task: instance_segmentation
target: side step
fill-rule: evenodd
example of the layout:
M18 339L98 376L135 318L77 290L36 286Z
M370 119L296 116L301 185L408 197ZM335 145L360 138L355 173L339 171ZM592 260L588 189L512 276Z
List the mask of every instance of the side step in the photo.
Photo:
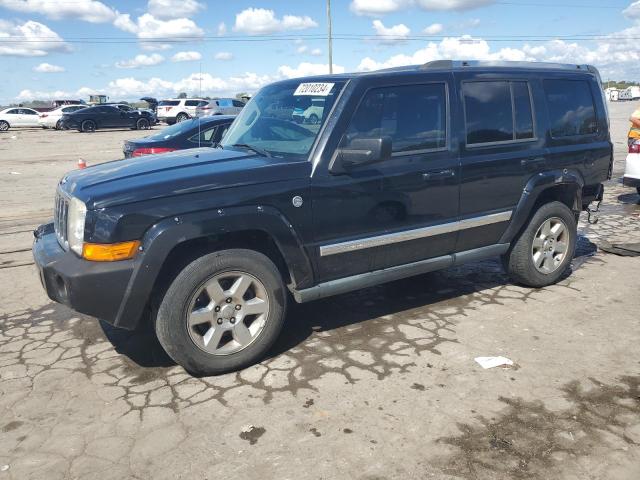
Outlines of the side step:
M303 290L292 289L292 293L297 303L303 303L323 298L369 287L457 265L499 256L507 252L510 244L498 244L471 250L392 267L329 281Z

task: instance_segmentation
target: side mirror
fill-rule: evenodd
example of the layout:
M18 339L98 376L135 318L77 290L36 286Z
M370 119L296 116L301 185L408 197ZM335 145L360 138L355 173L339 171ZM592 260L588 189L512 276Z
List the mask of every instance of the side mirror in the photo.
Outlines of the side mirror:
M338 149L336 157L330 168L331 173L343 173L357 166L366 165L381 162L391 158L392 148L392 139L388 137L370 138L354 138L345 146Z

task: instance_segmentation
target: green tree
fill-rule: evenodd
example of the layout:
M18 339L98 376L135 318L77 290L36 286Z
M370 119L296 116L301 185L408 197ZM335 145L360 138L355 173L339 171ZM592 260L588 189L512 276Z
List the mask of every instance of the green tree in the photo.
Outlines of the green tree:
M188 97L186 92L181 92L179 93L177 98L182 99L186 99Z

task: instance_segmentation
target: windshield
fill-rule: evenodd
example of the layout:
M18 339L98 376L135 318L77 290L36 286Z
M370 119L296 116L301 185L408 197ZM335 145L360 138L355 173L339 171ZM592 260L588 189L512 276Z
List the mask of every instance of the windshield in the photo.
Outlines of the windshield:
M309 82L291 81L267 86L260 90L242 110L224 137L222 144L224 148L253 148L273 156L291 156L302 157L307 156L339 93L344 86L344 82ZM300 115L308 110L308 114ZM308 109L313 106L312 111Z
M207 123L202 121L202 119L196 118L177 123L147 137L146 138L153 140L166 140L174 138L182 134L198 127L198 122ZM204 128L204 125L201 126Z

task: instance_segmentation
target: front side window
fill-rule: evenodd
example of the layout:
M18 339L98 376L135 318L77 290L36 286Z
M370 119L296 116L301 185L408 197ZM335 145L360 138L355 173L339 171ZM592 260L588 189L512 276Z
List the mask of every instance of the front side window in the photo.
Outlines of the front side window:
M19 114L19 110L17 109L13 109L6 112L8 114Z
M534 126L531 102L531 95L528 83L523 81L479 81L463 83L467 144L472 145L530 139L534 139Z
M549 114L551 137L561 137L593 134L597 133L598 127L593 98L589 84L585 81L567 80L544 80L544 86Z
M199 106L201 103L201 101L197 100L188 100L185 102L185 106L191 107L195 106Z
M344 82L314 82L310 83L293 80L265 86L244 107L225 135L222 144L224 148L243 148L256 147L272 156L301 157L307 156L335 101L344 86ZM324 99L323 107L317 109L315 121L306 121L297 113L306 111L316 99Z
M368 90L353 116L343 143L345 147L355 138L370 138L391 137L393 153L402 153L444 148L446 144L447 93L445 83L387 87Z

